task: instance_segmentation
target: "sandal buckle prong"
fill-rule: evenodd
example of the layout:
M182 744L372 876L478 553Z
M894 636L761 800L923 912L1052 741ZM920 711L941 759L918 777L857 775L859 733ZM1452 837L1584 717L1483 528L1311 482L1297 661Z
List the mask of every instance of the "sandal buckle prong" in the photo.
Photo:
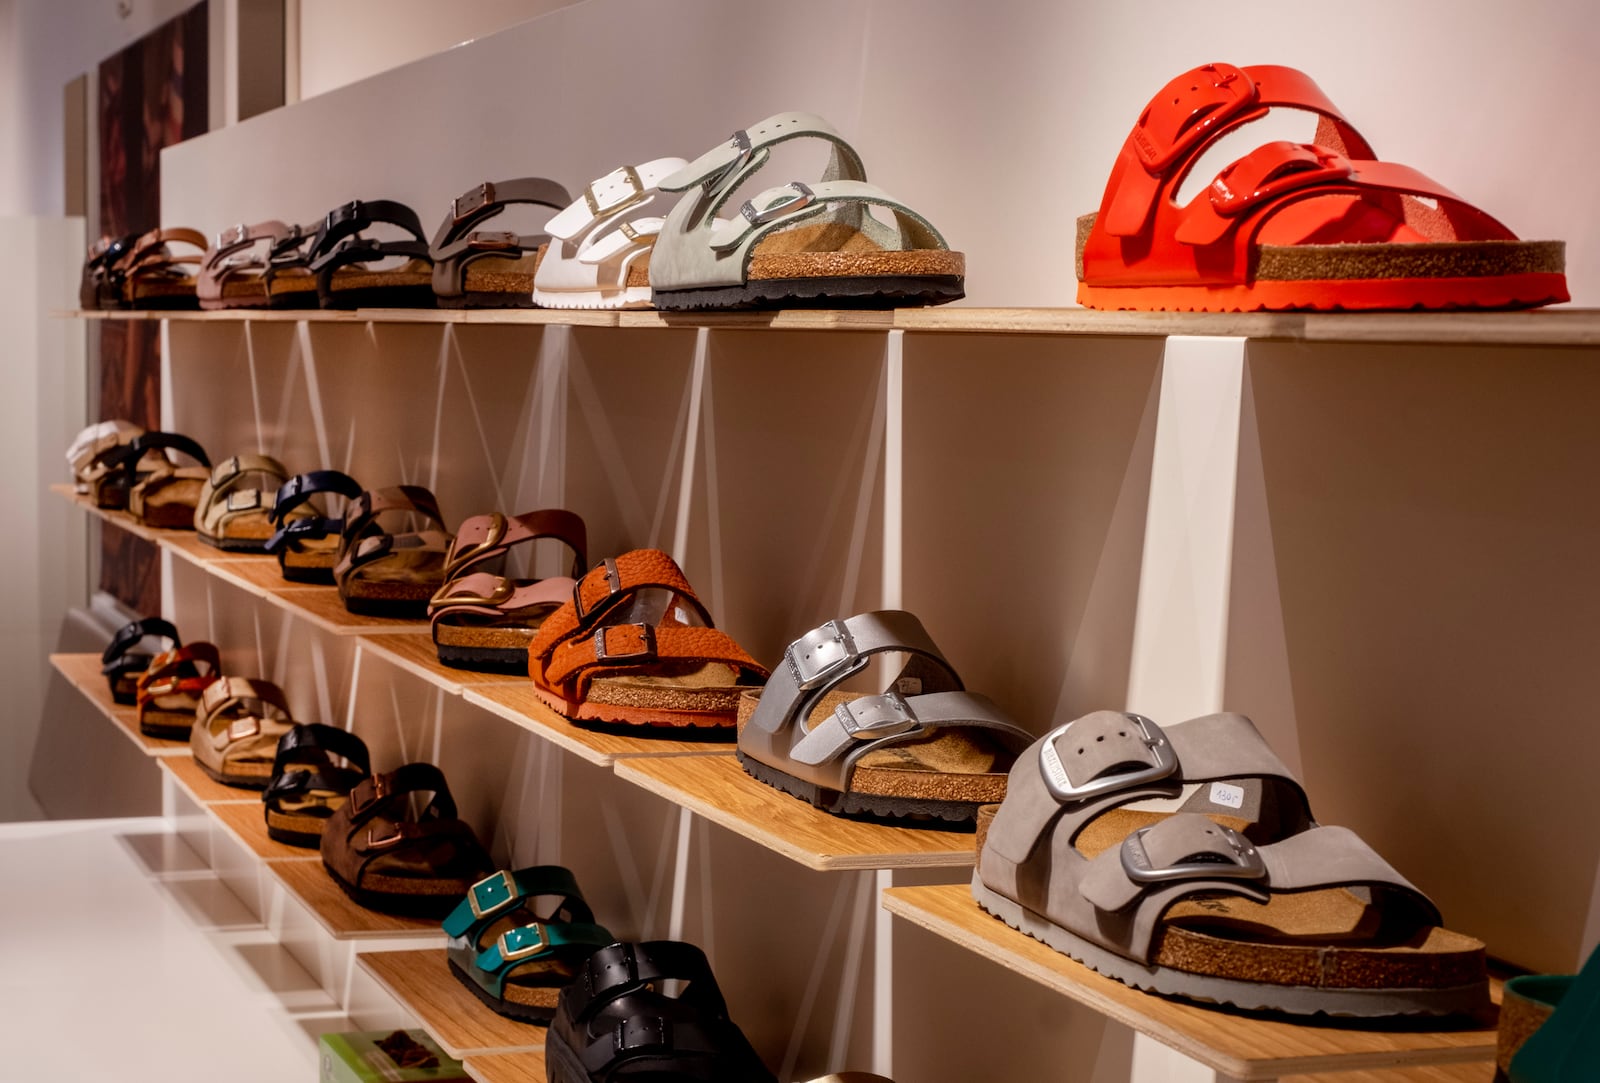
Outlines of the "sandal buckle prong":
M1154 865L1143 845L1143 838L1152 828L1141 828L1126 838L1121 846L1120 861L1123 869L1131 881L1143 884L1157 884L1189 879L1260 880L1267 877L1266 865L1257 848L1234 830L1220 825L1215 825L1234 857L1234 863L1211 861L1186 861L1160 867Z
M737 156L727 164L702 182L702 188L708 194L715 192L751 159L753 152L753 147L747 131L742 128L733 133L730 139Z
M764 208L757 208L752 201L747 200L742 204L740 214L753 226L762 226L812 204L815 200L815 193L809 186L801 182L795 181L785 185L796 193Z
M511 962L532 956L544 951L549 945L549 940L542 923L534 922L529 924L510 929L498 936L497 945L502 961Z
M643 200L647 190L636 169L631 166L622 166L596 181L586 185L583 191L583 197L592 217L599 218ZM617 195L602 195L596 192L596 184L610 182L614 177L623 181L627 190Z
M793 642L784 653L797 687L803 691L810 691L864 668L868 660L859 654L855 643L844 623L837 621L829 621Z
M469 906L475 919L481 919L499 912L514 903L518 897L516 883L509 872L502 870L474 884L468 893Z
M1050 731L1042 742L1039 755L1040 767L1047 789L1056 800L1063 803L1071 803L1112 792L1136 788L1167 778L1175 773L1179 766L1177 756L1163 730L1149 718L1129 712L1124 715L1140 732L1140 738L1151 758L1151 764L1144 769L1118 773L1092 779L1080 784L1073 784L1055 747L1058 738L1066 734L1074 723L1069 722Z
M921 724L904 698L898 693L890 692L879 695L861 697L839 705L835 713L840 724L851 737L860 740L872 740L909 733L920 728Z
M640 624L603 625L596 629L593 638L595 661L599 663L607 663L648 660L656 658L656 643L652 625ZM613 630L633 628L638 630L642 644L635 650L628 652L616 652L608 648L606 633Z
M496 199L495 188L491 182L483 182L469 192L452 200L452 225L458 224Z

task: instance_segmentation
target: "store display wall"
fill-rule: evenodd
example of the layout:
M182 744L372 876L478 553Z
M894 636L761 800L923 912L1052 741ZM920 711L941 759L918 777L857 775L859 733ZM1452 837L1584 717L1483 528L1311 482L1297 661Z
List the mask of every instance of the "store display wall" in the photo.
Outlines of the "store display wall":
M673 547L726 628L764 659L822 616L893 602L918 611L966 676L1037 732L1093 706L1128 706L1134 618L1162 361L1161 340L507 328L173 324L168 422L226 453L254 442L299 469L332 464L379 485L402 479L437 484L448 518L555 497L590 518L596 553L641 543ZM770 112L800 107L828 115L868 156L873 180L911 197L966 254L973 303L1050 306L1072 298L1072 218L1091 209L1138 106L1174 72L1211 59L1289 64L1309 70L1382 152L1430 172L1528 237L1565 237L1574 298L1596 299L1595 206L1582 187L1596 152L1581 140L1540 137L1554 101L1594 97L1592 21L1581 4L1543 4L1537 18L1486 6L1349 4L1330 23L1307 7L1209 19L1166 5L842 3L792 10L719 3L591 2L172 149L164 157L163 216L208 230L271 216L309 221L349 197L404 199L432 226L453 197L481 180L542 173L574 186L623 162L697 151ZM1449 921L1521 965L1559 970L1600 937L1592 832L1580 800L1599 739L1586 727L1561 727L1559 756L1509 739L1526 719L1583 719L1594 690L1577 648L1595 634L1594 518L1573 505L1594 449L1580 422L1594 391L1581 354L1482 347L1413 349L1252 343L1247 352L1223 702L1252 716L1307 782L1322 817L1353 826L1439 900ZM629 933L680 932L705 944L754 1041L806 1070L864 1062L873 1024L871 876L809 873L718 829L695 823L679 928L668 901L675 832L669 806L587 766L445 711L400 671L354 673L348 647L325 643L320 664L300 632L273 628L267 665L312 709L376 729L394 753L435 745L473 787L499 857L561 859ZM895 1065L908 1079L974 1079L977 1027L1017 1065L1052 1063L1064 1079L1127 1079L1134 1054L1125 1032L911 929L894 935ZM258 641L250 602L177 581L176 611L235 650ZM595 78L591 60L619 39L655 43ZM1494 802L1480 794L1487 778L1510 793L1555 796ZM1448 18L1449 53L1417 48Z

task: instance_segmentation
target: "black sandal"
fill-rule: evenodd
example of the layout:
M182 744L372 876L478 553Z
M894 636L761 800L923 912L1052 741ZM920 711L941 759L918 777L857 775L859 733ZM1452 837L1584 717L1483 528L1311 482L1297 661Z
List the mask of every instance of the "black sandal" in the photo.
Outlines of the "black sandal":
M732 1019L703 952L692 945L669 940L641 943L617 943L596 951L563 990L546 1040L545 1055L549 1083L608 1083L631 1079L670 1079L694 1083L776 1083ZM668 996L660 987L668 979L688 983L676 996Z
M263 795L264 816L269 836L283 844L314 849L320 846L323 830L336 809L343 805L354 788L371 775L369 753L363 741L354 734L330 725L316 723L298 725L278 741L274 760L273 775Z
M183 646L175 625L159 617L149 617L127 624L118 630L102 654L102 673L107 677L113 702L130 707L136 703L138 675L147 670L153 657L159 652L133 649L148 637L163 639L169 644L165 651Z
M309 270L315 274L318 302L322 309L351 309L363 307L435 308L429 245L415 211L405 204L389 200L353 201L328 212L307 253ZM363 235L374 224L392 225L409 235L409 239L378 241ZM367 265L397 257L406 259L398 266L379 268Z

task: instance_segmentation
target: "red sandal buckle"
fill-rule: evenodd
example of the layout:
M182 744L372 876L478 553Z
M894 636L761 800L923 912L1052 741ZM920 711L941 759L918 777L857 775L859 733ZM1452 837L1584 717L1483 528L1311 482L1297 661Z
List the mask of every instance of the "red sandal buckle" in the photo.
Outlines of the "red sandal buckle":
M1222 217L1233 217L1244 213L1252 207L1293 190L1351 177L1356 172L1352 163L1341 155L1313 144L1297 144L1280 141L1266 144L1225 168L1211 184L1208 194L1215 212Z
M1140 164L1152 175L1159 175L1190 150L1207 138L1214 128L1248 109L1259 98L1255 84L1245 72L1231 64L1217 63L1196 68L1169 82L1146 109L1131 136Z

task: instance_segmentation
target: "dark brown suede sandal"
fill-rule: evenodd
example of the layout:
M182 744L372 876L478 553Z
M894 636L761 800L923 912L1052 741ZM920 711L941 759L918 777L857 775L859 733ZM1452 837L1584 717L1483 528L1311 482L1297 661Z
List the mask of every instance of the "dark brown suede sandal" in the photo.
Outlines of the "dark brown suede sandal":
M432 764L418 762L363 780L352 790L347 801L328 817L320 843L323 862L332 879L358 904L383 912L442 918L493 866L471 827L457 817L456 807L442 772ZM432 794L425 803L413 799L419 793Z
M527 177L495 182L485 182L452 201L451 208L434 237L429 250L432 261L432 287L441 308L533 307L533 281L538 250L551 239L547 233L521 234L510 231L486 231L474 228L518 204L545 207L554 213L565 207L571 198L563 186L546 178Z

